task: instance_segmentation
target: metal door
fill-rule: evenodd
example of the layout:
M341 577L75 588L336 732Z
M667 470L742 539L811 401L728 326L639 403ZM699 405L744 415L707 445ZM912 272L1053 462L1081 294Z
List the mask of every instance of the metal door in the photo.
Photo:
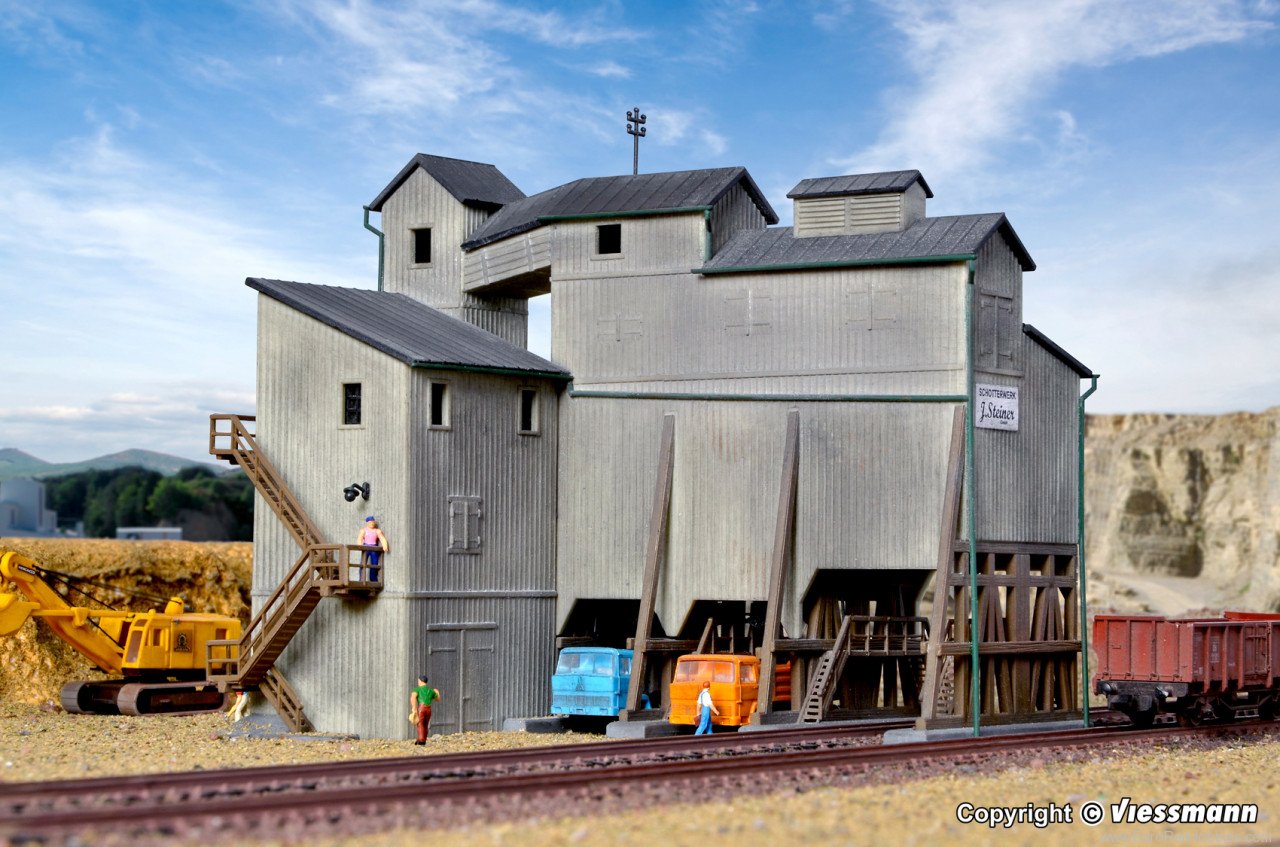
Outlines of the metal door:
M494 728L496 623L430 625L427 629L428 668L432 686L440 690L442 698L433 709L431 729L443 733L490 730Z

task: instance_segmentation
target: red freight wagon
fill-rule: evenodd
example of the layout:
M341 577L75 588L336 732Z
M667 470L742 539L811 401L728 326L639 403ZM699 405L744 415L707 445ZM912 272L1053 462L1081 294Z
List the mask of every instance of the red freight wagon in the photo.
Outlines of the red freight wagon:
M1228 611L1222 618L1171 619L1155 616L1096 615L1094 623L1093 640L1098 659L1093 690L1107 696L1109 706L1128 715L1137 726L1150 725L1158 713L1174 713L1183 725L1255 715L1274 720L1280 710L1280 615Z

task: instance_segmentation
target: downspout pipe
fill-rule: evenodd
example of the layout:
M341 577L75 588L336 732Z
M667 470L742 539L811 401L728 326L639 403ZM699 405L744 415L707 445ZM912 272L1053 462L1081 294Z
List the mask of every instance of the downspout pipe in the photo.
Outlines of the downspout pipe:
M1086 728L1091 726L1089 698L1091 694L1089 680L1089 637L1085 548L1085 400L1097 390L1099 375L1092 374L1090 388L1078 398L1078 446L1077 537L1078 541L1079 613L1081 643L1083 723Z
M363 222L364 228L376 235L378 238L378 261L377 290L382 292L384 279L384 254L385 238L384 233L370 224L370 216L371 208L368 206L363 206L364 216Z
M969 505L967 518L970 612L970 644L971 680L970 703L974 737L980 736L981 716L981 694L979 652L978 590L976 560L976 511L977 507L975 461L975 408L974 399L976 395L974 359L976 342L973 331L973 309L976 292L974 259L967 261L968 275L965 321L968 350L966 365L967 390L968 394L965 440L966 464L966 483Z

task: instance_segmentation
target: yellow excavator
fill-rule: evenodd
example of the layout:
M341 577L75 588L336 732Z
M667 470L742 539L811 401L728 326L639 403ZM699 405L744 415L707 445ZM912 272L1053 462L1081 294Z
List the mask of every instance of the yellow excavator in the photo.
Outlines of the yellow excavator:
M205 680L206 641L241 638L241 624L238 618L214 614L186 613L182 598L169 598L162 613L154 609L144 612L89 608L69 605L49 581L73 585L75 578L43 568L36 561L12 551L0 553L0 589L14 583L19 593L0 591L0 637L15 634L30 617L43 620L54 633L106 673L120 678L99 681L71 681L62 687L59 699L66 712L110 714L189 714L218 710L226 706L226 695Z

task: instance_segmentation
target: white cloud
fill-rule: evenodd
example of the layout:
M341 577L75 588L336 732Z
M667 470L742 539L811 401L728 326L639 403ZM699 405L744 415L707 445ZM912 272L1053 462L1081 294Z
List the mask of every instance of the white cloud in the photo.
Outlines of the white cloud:
M607 60L594 66L589 69L589 73L604 78L611 78L630 79L633 73L627 68L611 60Z
M527 75L490 41L495 34L521 37L530 42L564 50L635 40L639 33L613 23L603 8L567 17L555 11L540 12L492 0L447 0L430 4L380 4L353 0L291 3L283 7L288 16L317 31L317 39L343 69L345 89L327 95L326 102L354 112L389 115L423 113L445 117L459 110L490 115L527 112ZM612 62L598 65L608 75L626 71Z
M882 0L882 5L906 40L901 50L913 72L911 82L887 98L893 116L875 143L838 163L849 172L918 167L934 178L987 164L997 156L992 146L1026 131L1029 107L1042 100L1062 73L1074 67L1100 67L1215 44L1238 41L1273 25L1262 17L1267 11L1236 0L1061 0L1032 4L1021 0Z
M1079 208L1061 210L1052 249L1037 251L1040 269L1025 278L1025 317L1104 377L1090 407L1099 411L1222 412L1243 409L1257 410L1280 404L1280 384L1274 338L1280 319L1280 270L1276 264L1272 199L1280 188L1280 144L1271 141L1210 168L1188 168L1182 183L1149 185L1143 193L1112 200L1103 210L1092 198L1083 198Z
M114 142L112 127L102 125L92 137L64 145L49 161L0 160L0 215L10 224L0 229L0 303L0 331L8 351L5 385L9 403L0 416L0 444L51 454L89 446L92 455L114 449L163 443L165 450L187 456L200 453L207 425L191 409L197 398L227 392L240 408L251 402L254 373L255 296L242 285L245 276L278 276L332 284L368 285L373 281L358 271L359 260L315 250L289 251L267 225L267 213L178 172L143 158Z

